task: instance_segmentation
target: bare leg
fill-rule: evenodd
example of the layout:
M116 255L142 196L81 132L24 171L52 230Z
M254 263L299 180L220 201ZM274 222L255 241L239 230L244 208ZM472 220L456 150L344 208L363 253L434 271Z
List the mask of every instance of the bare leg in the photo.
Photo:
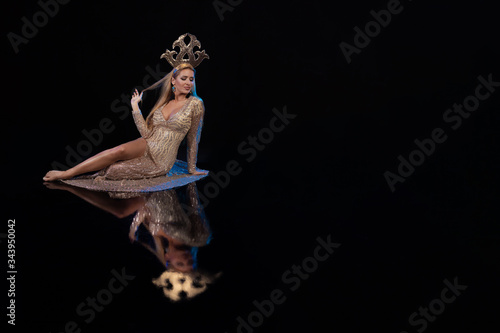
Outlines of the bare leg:
M48 182L43 184L50 189L56 189L65 190L77 196L95 206L114 215L119 218L127 217L136 211L145 204L145 200L143 196L126 199L113 199L106 193L93 191L82 188L75 187L58 182Z
M54 181L60 179L68 179L84 173L100 170L118 161L131 159L139 157L143 155L147 145L146 140L141 138L134 140L110 149L108 149L92 157L65 171L61 171L53 170L48 172L43 179L45 181Z

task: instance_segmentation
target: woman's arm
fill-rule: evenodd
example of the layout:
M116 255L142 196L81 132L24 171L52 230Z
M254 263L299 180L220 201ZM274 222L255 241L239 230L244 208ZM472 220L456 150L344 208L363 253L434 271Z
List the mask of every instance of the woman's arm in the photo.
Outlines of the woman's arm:
M204 110L204 106L202 100L197 99L193 102L195 103L193 111L192 116L191 126L187 134L187 156L188 172L192 174L197 173L196 168L198 146L200 139L203 122Z
M131 102L132 108L132 113L134 121L140 133L143 138L147 138L149 136L150 132L148 128L145 120L138 105L139 102L142 98L142 92L139 96L137 89L136 89L132 96Z

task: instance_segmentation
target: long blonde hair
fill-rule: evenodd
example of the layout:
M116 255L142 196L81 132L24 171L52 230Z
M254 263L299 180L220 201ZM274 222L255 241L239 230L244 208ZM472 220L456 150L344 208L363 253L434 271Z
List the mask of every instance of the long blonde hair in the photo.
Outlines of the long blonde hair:
M145 91L150 90L161 87L160 95L153 107L149 113L146 119L146 123L149 129L151 123L154 112L152 112L165 105L176 96L172 90L172 84L171 82L172 78L176 79L180 72L185 69L190 69L196 74L194 67L188 63L181 63L170 71L167 75L147 88L141 91L141 93ZM196 84L194 79L193 83L193 87L189 95L194 95L192 96L198 97L196 93Z

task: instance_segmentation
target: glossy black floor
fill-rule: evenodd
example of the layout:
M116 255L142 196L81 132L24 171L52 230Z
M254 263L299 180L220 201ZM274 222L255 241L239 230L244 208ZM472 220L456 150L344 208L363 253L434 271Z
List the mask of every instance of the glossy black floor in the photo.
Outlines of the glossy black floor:
M9 332L134 332L409 332L489 332L498 329L500 241L498 190L500 107L498 27L495 11L485 2L400 2L346 2L327 8L321 1L253 2L242 1L124 2L105 1L94 4L77 2L60 5L58 14L14 54L9 42L8 108L3 115L5 143L3 233L8 234L8 219L15 219L16 250L15 327L2 320ZM116 126L91 148L92 154L139 136L131 118L126 116L126 96L148 73L171 70L158 56L184 31L195 34L210 57L197 70L198 94L205 100L206 114L197 165L212 172L208 177L195 183L212 233L210 243L197 250L198 269L223 274L201 294L187 301L172 302L151 282L166 269L152 252L128 237L133 214L118 217L68 191L43 184L42 177L54 161L67 164L68 148L75 149L104 118ZM399 13L347 62L339 45L343 41L354 46L355 28L374 20L371 12L389 8ZM23 15L31 19L41 5L25 0L5 17L7 31L21 32ZM483 97L471 115L446 120L445 112L455 104L472 103L479 92ZM385 172L400 176L392 192ZM397 167L411 156L416 167ZM231 4L231 10L214 9L219 3ZM7 238L2 239L2 250L7 254ZM99 297L107 304L90 304Z

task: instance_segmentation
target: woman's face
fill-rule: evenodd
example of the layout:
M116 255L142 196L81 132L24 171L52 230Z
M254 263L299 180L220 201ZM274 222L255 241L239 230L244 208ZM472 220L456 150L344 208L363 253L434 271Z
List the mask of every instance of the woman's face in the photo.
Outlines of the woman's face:
M194 71L190 69L184 69L179 72L179 73L176 78L172 78L172 83L174 87L175 85L175 91L182 94L188 94L191 90L194 84Z
M165 253L165 261L168 262L171 267L175 270L182 272L188 272L193 271L193 265L194 261L191 253L189 248L181 248L177 247L169 246L169 249L167 253Z

